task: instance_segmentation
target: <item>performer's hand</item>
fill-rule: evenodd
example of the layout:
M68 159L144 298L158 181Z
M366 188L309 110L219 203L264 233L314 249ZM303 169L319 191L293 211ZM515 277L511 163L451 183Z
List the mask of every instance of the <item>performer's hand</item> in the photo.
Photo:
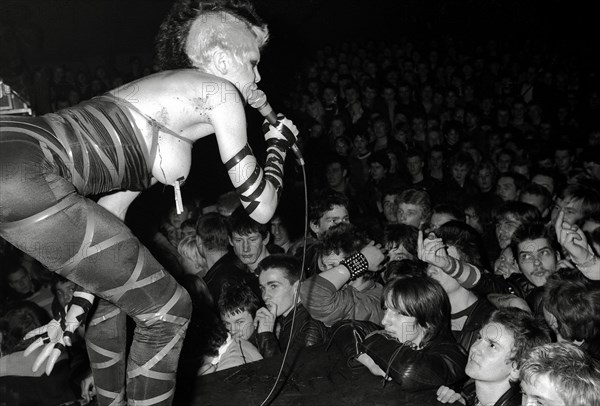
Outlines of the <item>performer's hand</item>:
M274 332L275 323L276 315L276 305L273 303L269 303L266 307L262 307L257 310L255 317L254 323L258 333L267 332Z
M65 349L64 332L58 320L52 320L46 325L35 329L26 334L24 338L26 340L38 336L38 339L28 346L24 353L26 357L43 345L44 347L33 364L32 371L36 372L47 359L45 372L49 376L60 355Z
M423 238L423 230L418 230L418 258L423 261L442 269L446 269L450 264L446 247L441 238L437 238L432 232L427 238Z
M37 349L45 344L45 346L34 362L32 370L37 371L47 358L46 369L46 374L49 376L53 368L60 355L65 349L65 345L71 346L71 338L85 317L92 305L95 297L90 293L78 290L74 294L64 320L52 320L45 326L33 330L26 334L24 339L29 339L37 336L41 336L26 349L24 355L27 356Z
M565 249L575 264L581 264L586 262L593 258L594 253L588 242L583 230L576 225L572 225L564 221L564 212L561 210L558 216L555 224L555 228L558 241Z
M263 125L263 129L269 129L265 133L265 141L274 143L286 150L290 148L296 142L299 131L292 121L286 118L282 115L278 113L278 123L277 127L270 125L266 119Z

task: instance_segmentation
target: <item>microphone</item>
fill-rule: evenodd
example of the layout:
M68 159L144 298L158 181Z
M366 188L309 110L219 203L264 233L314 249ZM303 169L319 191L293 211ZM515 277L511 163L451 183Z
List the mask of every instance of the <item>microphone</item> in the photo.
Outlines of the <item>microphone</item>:
M277 117L273 109L268 102L265 93L259 89L254 89L251 93L248 99L250 106L258 110L261 115L272 125L275 127L278 123ZM297 161L299 165L304 166L305 162L298 146L294 143L291 148L295 155Z

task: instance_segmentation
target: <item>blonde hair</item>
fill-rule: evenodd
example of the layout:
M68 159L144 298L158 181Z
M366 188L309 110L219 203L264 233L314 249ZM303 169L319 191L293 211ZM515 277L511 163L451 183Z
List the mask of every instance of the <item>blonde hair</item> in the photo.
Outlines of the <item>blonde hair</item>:
M197 240L197 235L190 235L183 238L179 243L177 249L180 255L192 261L196 264L199 264L202 260L201 254L198 249Z
M596 405L600 403L600 394L597 389L600 384L600 364L584 351L572 343L562 342L564 343L551 343L536 347L524 356L520 371L520 380L532 385L539 376L547 376L554 386L557 393L566 405Z
M224 11L215 11L201 15L191 25L185 47L185 51L195 67L201 69L209 65L213 52L218 49L231 52L238 63L247 59L248 54L256 48L260 49L268 42L269 32L266 26L253 26L246 21Z

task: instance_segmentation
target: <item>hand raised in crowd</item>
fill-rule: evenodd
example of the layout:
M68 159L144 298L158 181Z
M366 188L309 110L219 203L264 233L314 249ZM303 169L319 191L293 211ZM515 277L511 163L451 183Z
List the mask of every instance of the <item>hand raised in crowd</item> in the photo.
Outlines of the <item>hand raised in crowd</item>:
M427 238L423 238L423 230L418 230L418 258L425 262L443 269L447 268L450 264L449 256L447 252L446 247L442 239L437 237L431 232Z
M514 273L521 273L517 265L514 260L507 260L501 257L494 262L494 273L497 275L502 275L506 280L509 276Z
M267 303L266 307L262 307L257 310L254 321L255 328L256 328L258 333L269 332L274 332L275 322L277 311L277 305L274 303Z
M360 251L365 257L368 263L368 270L372 272L376 272L380 270L385 263L386 256L382 248L381 244L376 244L372 241L364 247Z
M561 245L568 253L571 259L576 265L585 263L594 257L594 253L588 242L583 230L576 225L572 225L564 221L564 212L561 210L558 216L555 224L555 228L558 241Z

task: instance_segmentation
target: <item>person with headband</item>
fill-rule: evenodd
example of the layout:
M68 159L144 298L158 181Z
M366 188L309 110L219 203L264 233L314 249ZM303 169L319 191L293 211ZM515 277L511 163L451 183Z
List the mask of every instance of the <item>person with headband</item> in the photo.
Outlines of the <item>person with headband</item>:
M287 151L296 141L297 130L292 122L280 116L276 126L269 125L265 135L267 150L264 170L259 165L248 144L244 106L253 95L261 78L257 68L261 50L270 35L267 28L248 1L205 1L177 0L160 30L158 52L162 71L130 83L72 107L39 117L4 117L0 119L0 236L41 262L45 267L79 285L65 318L32 331L26 337L38 336L27 353L45 346L34 365L35 370L45 362L49 374L74 329L84 321L96 298L100 299L96 311L89 321L86 336L99 404L171 404L175 388L175 373L191 310L190 296L158 262L123 223L128 206L141 191L158 182L175 187L177 207L182 207L177 191L190 172L193 142L215 133L221 159L244 207L254 220L267 224L276 209L283 183L283 169ZM137 325L126 361L125 315L131 316ZM102 195L97 203L85 196Z

